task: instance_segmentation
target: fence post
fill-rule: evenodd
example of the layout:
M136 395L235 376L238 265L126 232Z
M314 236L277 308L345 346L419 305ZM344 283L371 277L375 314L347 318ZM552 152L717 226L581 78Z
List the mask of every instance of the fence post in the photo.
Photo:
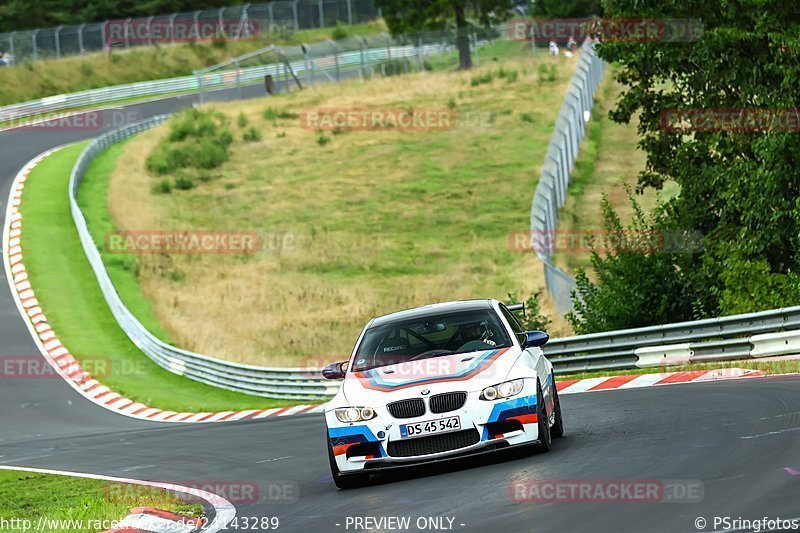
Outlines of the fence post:
M241 14L239 28L235 40L239 40L244 32L246 34L246 38L250 38L250 29L249 12L249 8L251 4L248 3L243 5Z
M193 17L195 33L195 42L199 42L200 38L199 17L201 11L195 11Z
M238 60L234 62L234 65L236 69L236 81L238 89L240 99L243 99L243 90L241 82L241 74L239 61Z
M320 29L325 27L324 18L324 9L323 0L318 0L319 21L319 25Z
M33 61L37 61L38 59L38 51L37 38L38 34L40 31L40 29L35 29L32 33L32 51Z
M147 39L148 45L152 45L153 43L152 35L153 35L152 27L152 23L154 19L154 16L149 16L146 21L147 33Z
M348 25L353 25L352 0L346 0L347 13L348 21Z
M478 47L478 43L477 34L473 31L472 37L472 41L475 52L475 66L478 67L480 66L479 54Z
M81 55L85 53L84 42L84 38L83 34L86 23L82 23L78 28L77 34L78 36L78 42L79 54L82 54Z
M381 34L384 38L386 43L387 54L387 58L390 62L392 59L391 47L390 42L390 37L387 33L383 32L381 32Z
M225 8L223 7L218 9L218 24L217 33L216 37L219 37L220 33L227 38L227 34L224 27L224 17L223 19Z
M130 28L130 24L132 20L133 19L129 18L125 20L124 31L125 48L128 49L130 48L130 37L129 32Z
M301 46L304 56L304 62L306 73L306 78L308 86L311 87L313 86L314 71L314 67L313 56L309 60L310 52L310 48L305 42Z
M272 28L274 24L274 11L273 13L274 2L270 2L268 5L268 32L272 33Z
M59 58L61 57L61 53L60 34L64 26L58 26L55 30L54 37L54 41L56 53L56 57Z
M336 78L337 82L341 82L340 75L340 66L338 52L338 47L335 41L331 40L328 40L329 44L331 45L333 49L335 65L336 73Z
M356 37L360 45L359 50L360 48L360 79L363 81L365 77L365 56L366 40L362 37Z
M14 56L14 36L16 33L16 31L10 33L8 38L9 42L9 53Z
M293 18L295 32L299 30L299 23L298 4L300 0L295 0L293 4Z
M169 22L168 22L170 30L170 40L173 44L175 41L175 19L177 15L178 14L174 13L169 17Z

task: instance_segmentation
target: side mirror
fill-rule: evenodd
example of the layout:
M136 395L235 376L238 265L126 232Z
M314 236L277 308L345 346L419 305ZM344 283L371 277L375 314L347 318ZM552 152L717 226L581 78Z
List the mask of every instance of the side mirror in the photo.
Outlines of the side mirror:
M531 331L526 333L526 338L523 344L523 348L534 347L541 347L549 341L549 336L546 332L540 331Z
M323 377L327 379L341 379L345 377L345 366L349 362L346 361L342 362L331 363L323 368L322 373Z

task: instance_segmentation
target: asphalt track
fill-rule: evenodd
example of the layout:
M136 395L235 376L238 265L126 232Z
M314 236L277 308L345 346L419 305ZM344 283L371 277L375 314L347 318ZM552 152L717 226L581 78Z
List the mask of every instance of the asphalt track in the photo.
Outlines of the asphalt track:
M186 426L146 422L115 415L87 401L60 379L0 379L0 464L57 469L156 481L193 484L202 480L230 488L259 486L259 501L240 501L228 494L240 518L280 517L279 532L365 531L348 524L348 517L410 517L413 532L419 517L450 517L455 531L695 531L695 518L704 517L711 532L713 516L800 518L800 431L800 377L775 377L571 395L562 398L567 435L546 455L521 450L379 475L372 487L338 492L329 477L322 416L312 415L256 421ZM702 496L691 503L593 502L530 503L513 500L511 482L536 480L679 481L702 485ZM100 132L39 128L0 132L0 200L3 214L11 181L23 165L45 149L95 136ZM0 284L0 357L40 356L4 282ZM139 118L165 113L190 104L193 97L178 97L126 107ZM249 521L229 530L266 531ZM218 96L239 96L236 91Z

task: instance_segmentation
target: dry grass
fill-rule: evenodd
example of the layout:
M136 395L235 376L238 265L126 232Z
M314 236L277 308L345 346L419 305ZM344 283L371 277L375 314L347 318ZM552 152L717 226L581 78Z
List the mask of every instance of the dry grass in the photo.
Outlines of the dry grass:
M484 59L477 73L425 73L328 86L277 97L219 106L231 119L236 139L232 158L195 189L155 195L149 191L159 179L145 172L144 159L166 134L163 126L128 143L111 180L109 204L116 226L121 229L201 229L258 230L263 236L289 235L288 246L270 248L250 256L210 255L141 256L139 274L142 288L171 337L182 347L234 360L258 364L301 364L305 358L328 361L349 352L361 327L370 317L432 302L464 298L505 297L508 292L525 295L544 290L541 266L533 254L519 254L508 247L509 232L527 229L530 204L549 137L576 59L523 58L502 61L503 69L518 71L517 81L498 79L473 87L471 78L485 71L497 72L498 63ZM339 134L323 133L331 142L319 145L320 133L302 128L299 119L264 120L263 111L268 107L298 111L314 107L405 108L444 108L455 105L460 123L451 131L350 131ZM263 133L262 141L244 144L236 118L240 111ZM554 62L559 68L556 82L539 84L537 62ZM569 330L559 318L552 332L564 333ZM466 112L481 122L465 125ZM553 314L552 304L545 297L543 308ZM524 112L533 117L533 123L520 118Z

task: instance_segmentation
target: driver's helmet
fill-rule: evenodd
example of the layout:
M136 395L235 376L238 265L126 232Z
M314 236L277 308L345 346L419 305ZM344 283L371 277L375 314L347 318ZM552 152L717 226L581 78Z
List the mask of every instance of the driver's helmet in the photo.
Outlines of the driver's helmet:
M481 321L479 322L475 322L463 324L461 327L463 337L468 340L478 340L487 338L491 336L488 327L487 321Z

